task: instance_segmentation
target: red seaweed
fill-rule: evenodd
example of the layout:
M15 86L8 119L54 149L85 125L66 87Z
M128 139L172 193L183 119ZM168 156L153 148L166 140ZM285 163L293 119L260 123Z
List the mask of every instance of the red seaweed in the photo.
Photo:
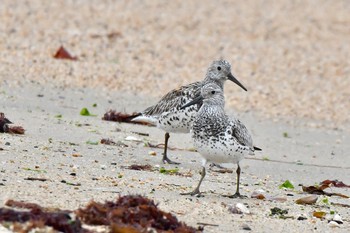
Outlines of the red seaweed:
M131 170L137 170L148 171L152 171L153 169L153 167L152 166L148 164L144 165L133 164L129 166L125 166L124 168Z
M128 123L146 125L152 125L150 124L145 122L137 121L132 121L134 118L140 115L140 113L127 114L127 113L118 112L114 110L108 110L110 111L106 112L102 118L102 120L111 121Z
M1 112L0 115L0 133L7 133L20 134L24 134L25 130L20 126L11 126L12 122L8 119L6 118L4 113Z
M117 233L126 232L131 233L148 232L151 228L158 232L175 233L189 233L202 232L202 228L197 229L187 226L184 222L179 222L175 216L171 214L158 209L157 204L152 200L140 195L128 195L126 196L119 196L116 201L108 201L102 203L91 201L87 204L85 208L80 208L74 211L57 209L52 210L42 207L38 204L9 200L5 203L6 208L0 208L0 222L12 222L13 230L17 232L29 232L33 229L48 226L58 231L66 233L89 233L93 231L82 228L82 224L104 226L110 227L108 232ZM27 209L23 211L17 209Z
M325 180L321 182L320 185L323 186L329 187L332 186L342 188L350 188L350 185L347 185L342 182L343 181L335 180Z
M78 60L77 57L72 56L63 46L60 46L60 47L57 51L53 57L56 59L63 59L74 60Z
M0 222L12 222L21 223L30 222L30 225L38 227L46 225L46 226L50 226L56 230L61 231L67 233L87 233L90 232L82 228L81 220L77 219L72 219L70 215L73 212L65 210L50 211L46 211L40 206L36 204L32 203L28 203L9 200L4 204L10 207L29 209L29 211L20 211L7 208L0 208Z
M185 233L199 232L194 228L190 227L183 223L178 221L176 217L169 213L159 210L154 201L139 195L128 195L119 197L117 201L115 202L108 201L104 203L100 203L92 201L87 205L85 209L78 209L75 213L84 223L94 225L107 225L111 226L113 232L121 232L116 230L122 228L126 227L132 231L129 232L139 232L145 229L153 228L158 232L174 232Z

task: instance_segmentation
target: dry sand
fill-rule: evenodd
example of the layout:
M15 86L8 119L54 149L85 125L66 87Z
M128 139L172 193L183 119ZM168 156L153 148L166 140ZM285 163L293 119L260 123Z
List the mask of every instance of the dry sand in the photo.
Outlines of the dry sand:
M31 80L42 83L56 82L66 86L91 87L99 86L110 90L149 94L159 97L164 93L183 84L203 79L207 67L212 60L223 57L232 62L234 74L247 86L249 93L244 93L235 86L227 87L227 103L240 112L253 110L267 117L285 117L292 121L296 117L326 121L327 126L342 128L343 123L349 123L350 107L350 45L348 41L350 37L350 3L346 1L211 1L193 1L189 2L177 1L166 2L160 1L114 1L102 2L81 0L77 1L55 1L45 2L38 0L24 1L2 0L0 7L0 34L1 65L0 72L2 79ZM61 44L79 58L79 62L65 62L52 60L52 56Z
M24 136L2 134L0 138L1 174L0 202L10 199L23 200L61 208L77 208L91 199L99 200L112 199L118 194L143 193L159 202L161 208L172 212L187 223L195 227L198 222L217 224L217 227L206 227L204 232L229 232L242 231L242 225L246 224L255 232L261 232L350 231L350 213L348 208L320 203L312 206L301 206L294 203L295 199L306 196L297 184L312 185L326 179L338 179L349 184L350 116L350 25L350 3L346 1L193 1L150 2L136 1L17 1L3 0L0 5L0 63L0 110L11 120L27 129ZM199 179L200 156L195 152L172 150L170 157L181 162L180 172L189 172L193 177L170 176L154 172L132 171L122 168L123 165L142 164L160 165L161 149L144 148L143 143L125 141L126 137L132 135L155 144L163 142L163 132L155 128L101 121L102 113L111 108L129 112L141 110L153 103L166 92L179 85L202 79L209 63L220 56L232 62L234 75L248 88L247 94L230 83L225 90L228 113L238 115L251 131L256 145L263 147L263 152L243 161L242 192L249 196L253 191L261 189L272 195L288 198L284 203L253 199L233 200L220 196L234 192L236 174L221 174L210 171L202 186L205 198L179 196L179 192L188 191ZM345 223L334 229L326 221L312 218L312 211L332 211L340 213ZM170 146L187 149L192 147L189 135L174 135L170 139ZM106 137L129 144L127 148L86 144L89 140L94 142ZM78 58L78 61L55 60L51 57L61 45ZM229 206L239 202L248 203L251 214L235 215L228 212ZM282 220L269 216L272 207L286 208L295 219ZM287 178L296 185L296 191L281 190L277 187ZM78 115L83 106L99 117L85 117ZM26 177L42 177L50 180L46 182L25 181ZM348 199L330 197L329 202L350 204ZM350 195L349 190L333 188L329 191ZM61 180L82 184L76 187L63 184ZM149 138L136 135L132 131L150 133ZM308 219L301 221L295 220L302 214ZM151 150L156 151L156 156L148 155ZM35 172L26 168L47 172ZM165 168L175 168L167 164ZM77 126L86 123L90 126ZM61 119L54 116L62 114Z

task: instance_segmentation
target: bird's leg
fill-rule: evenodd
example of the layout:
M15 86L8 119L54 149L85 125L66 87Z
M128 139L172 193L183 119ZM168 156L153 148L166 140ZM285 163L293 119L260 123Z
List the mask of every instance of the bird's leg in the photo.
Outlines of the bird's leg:
M167 157L167 153L168 141L170 137L170 135L167 131L165 134L165 138L164 151L162 160L165 165L165 163L172 164L181 164L177 162L175 162L171 160Z
M239 165L239 163L236 171L237 175L237 182L236 193L234 195L239 197L240 196L241 196L239 192L240 178L241 169Z
M201 176L200 180L196 188L191 192L185 193L181 193L181 195L189 195L193 196L195 195L200 196L200 191L199 189L202 182L206 174L206 170L204 165L201 172L200 171Z
M242 198L247 197L242 195L241 195L239 191L240 177L241 169L239 165L240 164L237 164L238 166L236 171L237 175L237 185L235 194L228 196L230 198Z

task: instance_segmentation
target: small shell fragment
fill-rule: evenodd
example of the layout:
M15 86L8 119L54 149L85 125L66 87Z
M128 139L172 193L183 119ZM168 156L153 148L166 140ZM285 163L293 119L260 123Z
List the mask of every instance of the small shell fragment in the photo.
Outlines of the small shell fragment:
M232 207L232 206L229 207L229 211L234 214L250 214L250 212L248 208L243 204L241 203L237 203L236 206Z
M152 156L156 156L156 152L154 151L149 151L149 153L148 154Z
M330 221L328 224L329 226L333 228L338 227L339 227L339 224L338 223L334 221Z
M339 214L335 214L333 218L333 221L337 222L338 224L342 224L343 222L341 216Z
M323 218L326 216L326 213L322 211L315 211L317 212L313 212L313 215L314 217L322 219Z
M302 204L306 205L304 204L308 205L315 204L318 198L318 196L314 195L310 196L308 196L301 198L297 200L296 199L296 204Z
M136 137L132 136L128 136L124 139L127 141L131 141L142 142L142 140Z

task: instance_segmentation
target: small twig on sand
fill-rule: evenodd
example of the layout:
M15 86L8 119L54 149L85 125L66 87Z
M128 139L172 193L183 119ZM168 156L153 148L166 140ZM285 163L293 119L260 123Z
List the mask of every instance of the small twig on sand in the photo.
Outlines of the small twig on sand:
M218 224L214 224L206 223L198 222L197 225L208 226L218 227L219 225Z
M45 182L43 181L47 181L49 180L45 178L41 178L27 177L29 178L25 178L24 180L35 181L40 181Z
M132 131L130 132L141 136L149 136L149 134L147 133L145 133Z
M152 144L148 142L147 141L146 146L152 148L156 148L163 149L165 145L164 143L156 144L157 145L153 144ZM167 146L169 147L166 147L170 150L179 150L183 151L188 149L184 149L172 147Z

